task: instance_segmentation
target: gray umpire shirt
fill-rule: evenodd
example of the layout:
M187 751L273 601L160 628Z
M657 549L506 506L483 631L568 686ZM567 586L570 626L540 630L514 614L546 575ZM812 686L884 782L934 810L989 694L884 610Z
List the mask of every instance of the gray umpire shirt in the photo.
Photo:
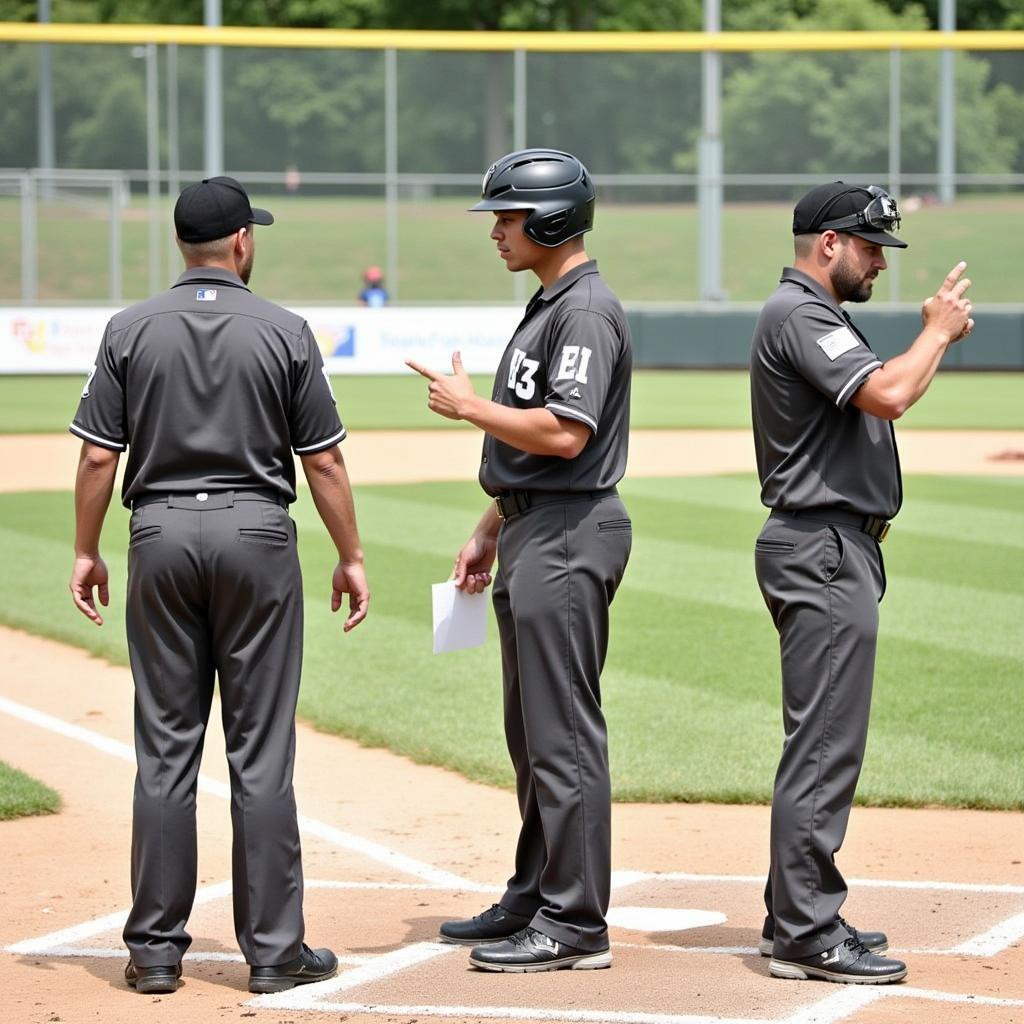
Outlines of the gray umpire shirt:
M822 286L801 271L786 267L778 287L763 307L754 334L750 371L755 449L764 505L781 511L829 507L890 519L898 512L902 499L901 475L892 423L861 411L849 402L851 397L881 362L845 312Z
M580 492L611 489L626 472L632 356L629 328L621 304L599 276L595 260L576 267L533 297L504 353L496 376L492 398L497 404L514 408L546 408L559 417L580 421L589 427L593 435L580 454L572 459L526 453L485 434L479 479L484 490L492 496L507 490L571 491Z
M225 490L272 490L288 503L296 500L293 454L308 454L329 448L345 437L321 355L307 323L292 313L253 295L235 274L218 268L188 269L170 290L123 311L111 318L70 429L76 436L112 450L130 449L121 496L126 507L144 495Z

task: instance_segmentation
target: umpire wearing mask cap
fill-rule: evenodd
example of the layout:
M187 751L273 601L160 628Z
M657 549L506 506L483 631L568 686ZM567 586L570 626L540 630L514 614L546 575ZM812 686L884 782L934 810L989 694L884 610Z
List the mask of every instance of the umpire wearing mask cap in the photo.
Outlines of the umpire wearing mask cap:
M121 500L130 510L126 626L135 690L136 775L131 860L132 904L123 935L130 954L125 980L141 994L175 992L190 937L186 930L198 880L195 802L198 774L216 673L230 771L234 921L237 940L249 966L249 991L273 992L333 976L338 963L332 951L305 946L301 855L292 780L295 748L294 716L301 673L303 610L295 527L287 508L297 497L293 453L299 455L316 504L340 556L332 578L332 609L350 595L346 632L364 619L369 599L348 478L337 443L345 436L319 349L303 318L254 296L247 287L256 245L252 226L273 224L271 213L252 207L245 189L231 177L215 177L187 187L176 202L174 223L186 270L171 289L118 314L109 322L70 431L84 441L76 484L76 555L70 586L75 606L99 626L103 620L92 593L108 604L108 573L97 547L121 450L129 450Z
M773 976L847 983L897 982L908 973L904 963L883 957L888 941L882 932L859 932L839 915L848 889L833 857L842 845L865 750L878 628L878 606L886 585L880 545L903 499L893 422L925 393L947 348L973 330L962 262L922 306L923 330L904 353L882 363L842 306L870 299L877 274L886 269L885 248L907 246L894 233L901 221L896 201L877 186L860 187L837 182L814 188L797 203L793 218L795 261L763 308L754 333L750 375L754 437L762 501L772 511L756 542L755 563L759 586L780 638L785 741L774 787L771 826L771 866L765 893L767 914L759 946Z

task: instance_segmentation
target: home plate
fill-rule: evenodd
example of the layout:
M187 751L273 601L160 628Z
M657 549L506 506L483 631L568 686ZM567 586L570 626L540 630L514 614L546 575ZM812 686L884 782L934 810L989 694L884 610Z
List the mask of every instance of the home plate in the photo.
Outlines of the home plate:
M689 909L641 907L613 907L608 911L607 920L610 925L633 930L651 932L673 932L720 924L727 920L726 915L719 912Z

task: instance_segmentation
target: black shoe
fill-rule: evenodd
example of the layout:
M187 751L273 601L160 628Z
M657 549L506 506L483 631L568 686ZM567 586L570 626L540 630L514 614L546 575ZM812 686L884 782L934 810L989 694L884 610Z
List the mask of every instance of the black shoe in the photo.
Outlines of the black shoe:
M805 958L783 959L773 957L769 966L770 973L775 977L800 980L818 978L835 983L883 984L902 980L907 974L907 967L903 962L878 956L852 937L826 951Z
M325 948L312 950L304 942L300 955L287 963L271 967L251 966L248 987L249 991L255 993L270 993L288 990L298 985L319 982L329 979L337 973L338 961L333 952Z
M125 979L128 984L141 994L149 994L172 993L176 991L178 986L178 980L182 975L181 963L171 966L138 967L130 958L125 970Z
M475 945L500 941L529 925L531 918L512 913L498 904L493 904L489 909L472 918L445 922L440 927L439 932L441 941L454 944Z
M612 962L612 955L609 949L595 952L582 950L559 942L531 927L526 927L500 942L478 946L471 951L470 962L473 966L490 971L522 973L563 969L582 970L608 968Z
M841 917L837 920L850 934L857 941L871 952L879 954L886 952L888 948L887 936L880 932L860 932ZM774 927L773 922L769 921L764 926L758 948L761 956L771 957L773 953Z

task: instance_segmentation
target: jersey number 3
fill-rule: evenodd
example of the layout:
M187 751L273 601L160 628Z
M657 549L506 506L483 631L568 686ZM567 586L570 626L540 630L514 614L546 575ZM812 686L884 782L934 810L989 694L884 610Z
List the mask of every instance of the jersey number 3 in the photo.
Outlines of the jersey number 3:
M523 351L517 348L513 350L509 369L507 387L513 389L520 398L528 400L534 396L536 389L534 376L540 365L538 360L527 358Z

